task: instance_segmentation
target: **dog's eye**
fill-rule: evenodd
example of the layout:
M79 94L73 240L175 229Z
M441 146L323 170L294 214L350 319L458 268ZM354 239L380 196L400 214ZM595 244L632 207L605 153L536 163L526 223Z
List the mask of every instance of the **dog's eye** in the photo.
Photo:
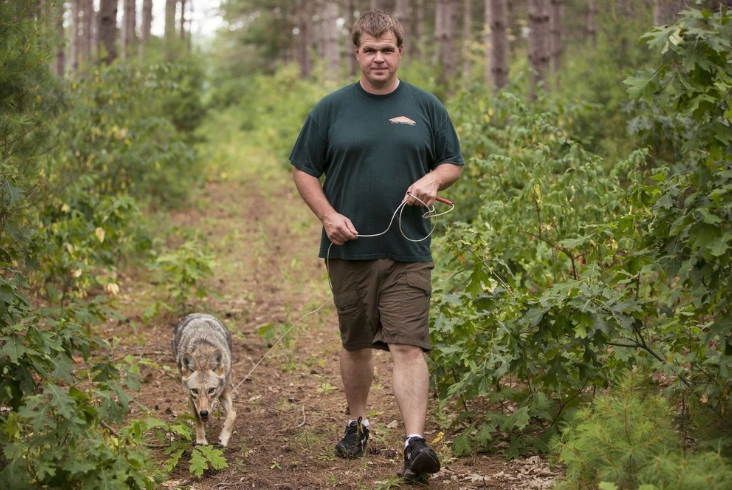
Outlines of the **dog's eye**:
M209 395L213 395L214 394L216 390L215 388L212 388L208 390L209 394Z
M197 395L198 395L198 389L191 389L192 394Z

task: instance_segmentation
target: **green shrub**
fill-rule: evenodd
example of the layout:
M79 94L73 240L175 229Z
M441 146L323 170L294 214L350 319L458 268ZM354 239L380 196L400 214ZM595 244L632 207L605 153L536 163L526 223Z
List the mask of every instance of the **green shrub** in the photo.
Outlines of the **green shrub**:
M183 232L183 243L164 253L154 258L150 267L158 276L158 282L162 284L167 294L166 300L157 302L151 306L145 315L150 317L155 316L164 310L169 311L184 311L192 301L203 299L213 293L204 282L213 275L213 268L215 261L213 252L206 244L204 236L194 230L188 229Z
M732 481L732 467L717 453L685 454L681 448L681 437L674 427L674 415L666 399L637 386L639 374L631 374L607 394L597 395L592 405L577 412L562 435L553 440L552 447L558 461L566 466L565 477L554 486L558 490L572 490L601 488L632 489L686 489L690 490L723 489Z

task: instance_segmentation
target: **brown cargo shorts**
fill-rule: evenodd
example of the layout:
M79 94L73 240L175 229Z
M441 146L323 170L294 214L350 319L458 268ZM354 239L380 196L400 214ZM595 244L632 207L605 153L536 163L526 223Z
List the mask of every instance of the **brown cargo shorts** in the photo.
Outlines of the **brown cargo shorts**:
M351 351L367 348L389 350L388 344L403 344L417 346L428 352L431 348L429 333L429 312L431 292L431 272L434 267L433 262L406 263L385 259L352 261L340 259L330 259L327 264L338 314L341 338L344 349Z

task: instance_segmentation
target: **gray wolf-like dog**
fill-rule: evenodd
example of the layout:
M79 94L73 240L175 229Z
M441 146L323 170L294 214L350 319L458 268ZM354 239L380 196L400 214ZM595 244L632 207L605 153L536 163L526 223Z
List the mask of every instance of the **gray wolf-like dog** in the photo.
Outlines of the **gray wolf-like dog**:
M233 427L236 416L232 401L231 384L231 358L232 342L230 332L222 322L212 315L196 313L188 315L180 320L174 328L172 342L173 355L181 375L183 388L189 397L190 406L195 419L196 445L207 445L204 426L213 410L216 400L220 400L226 416L219 440L221 446L227 446Z

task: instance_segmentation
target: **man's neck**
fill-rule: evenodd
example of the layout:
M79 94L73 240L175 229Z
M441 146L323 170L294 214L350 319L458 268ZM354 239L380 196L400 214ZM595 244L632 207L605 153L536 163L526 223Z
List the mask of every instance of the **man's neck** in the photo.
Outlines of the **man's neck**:
M376 87L370 84L362 78L360 82L361 87L367 92L371 94L378 95L385 95L390 93L396 90L400 83L400 79L396 78L391 82L387 85L383 87Z

